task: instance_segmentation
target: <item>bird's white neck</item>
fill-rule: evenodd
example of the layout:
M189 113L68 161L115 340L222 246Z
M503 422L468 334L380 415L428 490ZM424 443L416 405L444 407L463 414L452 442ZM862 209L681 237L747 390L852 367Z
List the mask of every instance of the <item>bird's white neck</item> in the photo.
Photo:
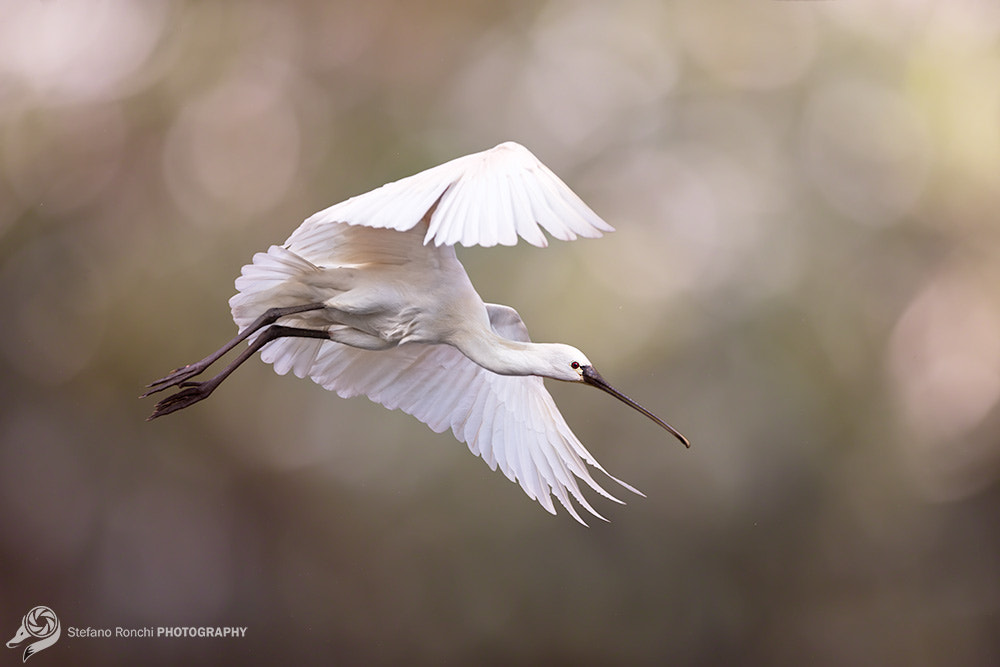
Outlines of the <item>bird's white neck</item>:
M551 377L550 362L544 353L549 344L514 341L495 334L491 329L457 337L452 343L469 359L486 369L501 375L519 376L538 375Z

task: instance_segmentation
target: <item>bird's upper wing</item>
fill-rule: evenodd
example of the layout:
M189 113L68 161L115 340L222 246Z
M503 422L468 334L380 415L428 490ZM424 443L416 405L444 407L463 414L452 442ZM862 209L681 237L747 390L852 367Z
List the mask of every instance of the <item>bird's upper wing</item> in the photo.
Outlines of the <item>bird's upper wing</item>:
M518 236L539 247L548 245L542 228L559 240L572 240L580 236L593 238L614 230L595 213L557 176L524 147L514 142L506 142L486 151L461 157L336 204L309 217L296 232L316 236L317 227L339 223L405 231L411 229L430 211L429 226L423 242L439 245L487 246L516 244Z
M315 382L345 398L362 395L390 409L399 409L416 417L438 433L450 428L458 440L467 444L472 453L482 457L493 470L499 469L550 512L555 513L552 495L580 522L584 523L571 503L570 495L592 514L601 518L580 491L578 478L600 494L620 503L593 479L586 463L608 474L570 430L539 376L515 377L498 375L475 364L450 345L408 344L382 351L368 351L329 341L285 337L271 343L262 350L262 360L273 364L279 375L292 371L300 377L310 376ZM498 332L516 333L520 317L516 323L510 320L493 323ZM630 490L640 493L628 485L607 475Z

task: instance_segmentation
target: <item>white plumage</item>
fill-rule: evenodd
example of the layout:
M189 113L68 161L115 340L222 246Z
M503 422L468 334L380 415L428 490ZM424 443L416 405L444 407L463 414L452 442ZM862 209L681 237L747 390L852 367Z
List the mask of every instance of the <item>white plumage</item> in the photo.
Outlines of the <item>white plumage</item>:
M159 403L153 417L178 410L204 398L257 348L278 373L307 377L344 398L362 395L387 407L413 415L438 433L450 428L455 437L554 514L553 496L582 524L570 498L600 518L582 493L578 479L605 497L618 501L593 479L588 465L608 475L571 431L543 385L542 377L593 384L633 406L688 444L677 431L608 385L581 352L567 345L531 343L522 320L511 307L483 303L455 255L454 245L513 245L520 237L537 246L547 245L543 229L558 239L594 238L614 230L525 148L509 141L487 151L465 156L341 202L311 216L281 245L257 254L235 282L239 292L229 302L241 334L218 352L153 384L148 394L176 385L183 390ZM189 380L245 338L252 346L216 378L199 384ZM609 474L623 487L639 492Z
M594 238L615 230L598 216L550 170L523 146L513 142L505 142L487 151L461 157L336 204L309 217L288 241L293 244L300 233L308 233L318 225L340 223L406 231L412 229L436 202L423 243L471 246L515 245L519 236L538 248L548 246L540 227L559 240L574 240L579 236Z

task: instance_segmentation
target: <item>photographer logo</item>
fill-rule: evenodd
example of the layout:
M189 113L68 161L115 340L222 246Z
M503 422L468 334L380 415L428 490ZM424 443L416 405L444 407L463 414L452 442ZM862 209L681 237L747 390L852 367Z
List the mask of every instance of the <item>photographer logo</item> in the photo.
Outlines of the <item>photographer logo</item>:
M53 645L60 638L61 628L59 620L53 610L45 606L35 606L23 618L20 626L14 636L5 644L9 648L14 648L26 641L30 642L23 651L23 662L27 661L32 655Z
M12 649L24 646L23 663L34 654L54 645L64 633L71 646L77 639L92 640L124 639L128 640L158 638L206 640L229 640L246 638L247 626L217 626L185 625L124 627L116 626L79 627L71 624L64 626L51 608L44 606L35 606L23 618L21 624L12 638L5 645Z

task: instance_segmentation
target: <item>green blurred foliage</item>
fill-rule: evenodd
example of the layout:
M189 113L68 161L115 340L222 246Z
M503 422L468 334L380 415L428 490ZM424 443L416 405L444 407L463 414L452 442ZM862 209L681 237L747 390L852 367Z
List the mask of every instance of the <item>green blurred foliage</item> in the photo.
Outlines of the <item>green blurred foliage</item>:
M63 640L42 658L85 664L269 663L326 664L996 664L1000 657L1000 224L1000 9L986 1L528 2L220 2L12 0L0 4L0 581L0 623L13 634L20 616L37 603L53 607L66 626L247 625L246 640ZM518 307L534 338L580 345L608 378L688 434L695 446L685 452L655 426L595 391L550 386L570 425L609 470L646 492L623 507L594 499L611 523L581 528L564 513L552 518L447 435L436 435L408 416L249 364L203 405L145 424L151 404L134 399L145 383L216 348L234 332L226 303L241 265L319 208L446 160L506 140L523 142L619 231L601 240L532 248L462 250L461 255L484 299Z

